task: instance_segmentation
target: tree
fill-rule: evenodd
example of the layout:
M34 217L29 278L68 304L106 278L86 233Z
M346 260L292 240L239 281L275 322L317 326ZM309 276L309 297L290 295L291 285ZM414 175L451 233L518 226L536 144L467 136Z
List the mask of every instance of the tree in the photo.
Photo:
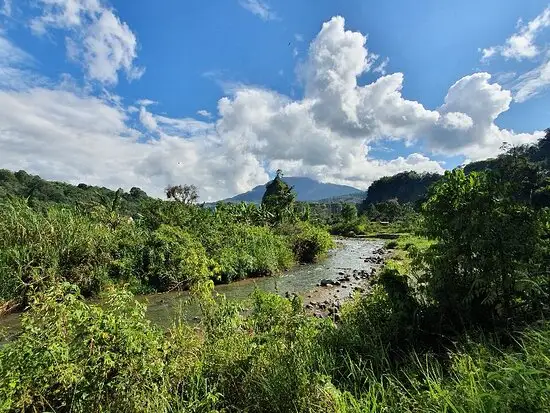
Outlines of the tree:
M507 323L539 317L541 311L547 310L549 284L547 239L550 226L548 210L534 208L528 195L533 184L532 171L527 167L525 160L510 151L500 162L500 169L484 172L473 172L467 176L461 168L446 173L443 179L432 188L429 199L423 206L426 235L438 241L424 255L425 270L423 284L427 286L427 294L440 306L442 317L447 317L456 327L470 324Z
M294 209L294 204L296 197L293 187L290 187L282 178L282 170L277 170L275 179L266 185L266 190L262 198L262 206L268 211L273 214L275 223L282 223L286 218L293 217Z
M132 187L130 190L129 194L132 198L137 199L142 199L147 198L147 193L138 187Z
M342 208L342 215L344 222L348 223L354 221L357 217L357 208L355 204L351 203L345 203Z
M168 186L165 191L166 193L167 199L172 199L176 201L181 202L185 204L192 204L196 202L199 198L198 193L198 188L194 185L176 185L174 186Z

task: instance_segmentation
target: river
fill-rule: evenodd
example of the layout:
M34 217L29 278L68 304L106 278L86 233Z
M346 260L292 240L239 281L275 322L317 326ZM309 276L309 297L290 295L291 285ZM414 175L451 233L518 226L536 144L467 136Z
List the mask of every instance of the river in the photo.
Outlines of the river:
M362 284L363 280L353 278L354 273L371 272L377 265L364 258L376 256L376 252L384 245L384 241L377 239L360 239L342 238L336 240L337 247L329 252L327 258L316 264L300 265L277 276L257 278L252 278L214 287L217 293L224 294L228 299L237 300L245 300L257 288L267 291L282 294L293 293L303 296L305 304L329 300L342 301L348 297L355 288ZM138 301L147 302L147 317L154 323L164 327L170 326L173 320L189 297L188 292L169 292L137 297ZM20 314L11 314L0 318L0 327L8 337L13 336L20 328ZM350 276L351 280L338 287L318 287L319 282L324 279L335 280L343 276ZM190 320L197 315L196 309L188 307L186 312Z

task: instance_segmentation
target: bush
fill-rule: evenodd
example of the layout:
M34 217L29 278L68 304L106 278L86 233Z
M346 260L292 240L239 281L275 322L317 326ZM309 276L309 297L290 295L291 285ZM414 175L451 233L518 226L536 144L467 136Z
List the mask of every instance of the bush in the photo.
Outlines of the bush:
M252 297L251 312L247 318L241 316L231 308L230 304L222 302L218 304L215 316L208 320L210 326L205 337L205 355L206 375L217 383L216 387L224 396L222 406L230 407L230 410L257 412L271 411L276 412L307 411L309 406L314 406L323 402L324 396L320 388L322 380L316 369L321 351L320 347L316 339L318 321L306 315L299 299L288 300L277 295L256 290Z
M516 182L508 182L506 176L495 173L471 173L467 177L461 169L445 173L444 178L432 188L430 198L423 208L427 235L437 240L424 254L426 292L439 306L442 312L456 328L462 328L471 324L507 328L508 323L523 323L538 319L549 311L549 307L543 303L549 303L548 242L550 215L547 210L537 210L526 200L521 198L521 192L515 189Z
M395 240L391 240L386 243L384 247L388 249L394 249L398 247L398 242Z
M104 308L87 304L81 299L76 288L65 284L61 287L36 296L32 301L30 310L22 319L23 330L18 339L0 348L0 411L49 411L64 412L117 411L121 412L162 411L166 409L170 393L170 384L167 380L167 347L161 331L153 327L145 319L145 307L134 301L130 294L116 291L108 296Z
M157 230L153 232L147 244L143 259L143 274L149 284L159 291L164 291L171 289L188 287L192 283L207 277L209 273L209 267L210 261L207 257L203 246L182 229L163 224Z
M334 245L334 241L330 235L325 229L314 226L306 222L300 222L293 226L284 226L278 229L280 232L288 237L295 255L297 262L310 263L314 262L325 255Z
M10 200L0 204L0 301L26 296L30 287L39 289L61 280L65 280L79 285L85 295L89 295L100 290L107 278L109 264L111 260L110 254L113 240L113 233L108 227L68 208L52 207L44 214L34 211L21 200Z
M261 276L272 275L291 266L294 260L291 249L283 237L276 234L268 227L257 227L239 224L228 226L222 235L223 242L221 248L213 253L212 257L218 264L220 273L224 282L228 282L251 276Z

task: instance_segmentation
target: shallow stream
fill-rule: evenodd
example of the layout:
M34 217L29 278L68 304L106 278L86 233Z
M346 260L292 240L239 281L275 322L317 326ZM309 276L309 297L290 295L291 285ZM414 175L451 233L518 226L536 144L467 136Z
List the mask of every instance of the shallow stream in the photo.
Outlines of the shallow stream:
M271 292L276 292L282 295L288 293L301 295L306 303L315 301L334 300L343 300L349 296L353 290L360 283L352 281L339 287L318 287L319 282L324 279L335 280L344 275L351 276L354 270L358 272L371 272L377 265L364 259L376 255L375 251L379 249L384 245L384 241L377 239L359 239L343 238L336 240L338 246L330 252L327 258L316 264L300 265L277 276L258 278L253 278L222 285L215 286L216 293L224 294L228 299L239 300L245 300L257 288ZM170 326L175 317L189 297L188 292L169 292L136 297L138 300L147 302L148 306L147 315L150 320L159 325L166 327ZM0 318L0 327L8 337L16 334L20 327L19 314L11 314ZM190 319L198 315L198 310L191 307L185 312Z

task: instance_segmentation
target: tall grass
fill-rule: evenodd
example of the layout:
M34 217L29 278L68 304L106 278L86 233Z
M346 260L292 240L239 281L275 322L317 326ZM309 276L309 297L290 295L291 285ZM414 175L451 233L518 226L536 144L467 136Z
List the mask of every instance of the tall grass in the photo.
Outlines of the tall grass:
M42 290L59 282L65 281L78 285L84 296L96 295L109 284L128 284L133 292L165 291L176 288L187 288L192 279L209 277L218 281L228 282L252 276L271 275L289 268L297 261L312 261L325 254L332 245L332 240L325 230L304 223L291 226L292 235L282 233L271 227L242 222L242 212L230 210L211 211L200 207L159 201L157 210L149 211L144 207L142 218L135 222L115 212L99 207L85 212L71 207L53 206L40 211L32 208L22 199L8 199L0 202L0 303L18 299L23 305L31 290Z
M109 291L102 307L82 301L73 286L64 286L32 297L30 310L23 319L23 331L18 339L0 348L0 411L113 412L211 412L215 411L288 412L549 412L550 400L550 325L543 324L527 329L512 345L496 347L488 336L480 341L464 340L443 357L414 351L406 352L398 363L389 356L384 337L375 324L367 331L356 320L361 314L375 315L381 303L361 304L359 300L347 308L347 316L339 328L327 320L312 319L303 312L300 301L258 291L251 296L250 313L246 318L232 302L200 298L204 310L199 333L183 323L176 323L165 334L145 320L145 307L135 302L127 292ZM361 337L376 332L378 337Z

